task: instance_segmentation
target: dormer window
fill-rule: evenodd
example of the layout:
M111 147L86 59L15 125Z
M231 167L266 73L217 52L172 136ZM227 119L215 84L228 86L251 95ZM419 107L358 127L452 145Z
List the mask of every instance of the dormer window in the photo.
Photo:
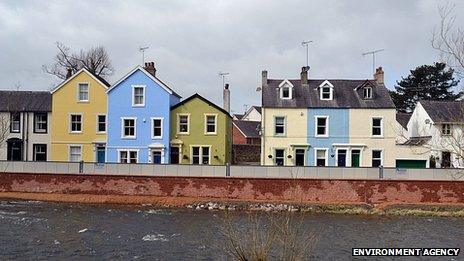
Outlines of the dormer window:
M279 85L279 90L281 100L282 99L292 99L292 94L293 86L291 82L287 80L283 80Z
M319 86L319 91L320 99L323 100L332 100L333 98L333 87L334 87L330 82L326 80Z
M372 87L364 87L363 90L363 98L366 99L372 99Z

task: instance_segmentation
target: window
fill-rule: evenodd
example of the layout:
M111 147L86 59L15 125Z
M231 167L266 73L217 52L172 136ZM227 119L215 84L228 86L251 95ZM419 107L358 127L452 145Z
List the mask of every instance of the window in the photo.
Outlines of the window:
M316 116L316 137L327 137L328 135L328 116Z
M283 149L276 149L275 152L275 165L278 166L283 166L284 164L285 159L284 154L285 156L285 150Z
M372 167L378 167L382 165L382 150L373 150L372 153Z
M285 135L285 117L275 117L275 135Z
M188 134L189 132L189 115L178 115L178 133L184 134Z
M21 127L20 120L20 113L15 112L10 114L10 132L15 133L19 133L20 131L20 125Z
M216 115L206 115L205 122L206 126L205 127L205 133L208 134L216 134Z
M69 161L74 162L80 162L82 159L82 147L80 146L70 146L69 149Z
M47 133L48 127L47 128L48 122L48 120L47 113L35 113L34 116L34 133Z
M290 97L290 88L286 86L284 87L282 87L282 98L285 99L289 99Z
M97 133L105 133L106 131L106 115L97 115Z
M145 104L145 94L144 96L145 87L143 86L133 86L133 96L132 98L133 106L144 106Z
M123 118L122 121L122 138L135 138L136 136L136 119L134 118Z
M316 158L316 166L327 166L327 150L325 149L317 149L315 150Z
M162 137L163 119L161 118L152 118L152 139L161 139Z
M327 87L322 87L321 90L321 100L331 100L331 88L326 86Z
M73 114L71 115L70 116L70 131L73 132L82 132L82 115L77 114Z
M33 147L33 160L36 161L46 161L47 159L47 145L45 144L34 144Z
M120 150L119 153L119 163L137 163L138 161L138 151L134 150Z
M372 88L370 87L367 87L363 88L363 95L364 99L371 99L372 97Z
M451 135L451 125L449 124L442 124L442 135L448 136Z
M78 86L78 101L84 102L89 101L89 84L87 83L79 83Z
M210 164L210 148L207 146L192 146L191 150L192 156L191 154L192 158L191 163L194 164L201 164L206 165Z
M372 118L372 136L381 136L383 135L382 126L382 118Z

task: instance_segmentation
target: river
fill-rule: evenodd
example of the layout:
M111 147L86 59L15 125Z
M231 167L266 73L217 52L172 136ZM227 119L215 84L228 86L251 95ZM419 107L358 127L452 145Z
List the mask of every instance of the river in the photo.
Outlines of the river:
M87 205L25 201L0 201L0 260L18 259L53 260L100 260L104 259L119 260L230 260L218 246L222 245L224 237L220 227L224 225L224 214L218 211L200 211L185 209L162 209L146 206ZM297 214L304 219L304 225L316 233L318 241L313 252L307 257L317 260L352 260L351 253L352 247L459 247L464 251L464 218L351 216L333 215ZM238 223L249 220L244 212L236 212L232 216ZM456 260L464 258L462 252ZM442 260L453 260L451 257Z

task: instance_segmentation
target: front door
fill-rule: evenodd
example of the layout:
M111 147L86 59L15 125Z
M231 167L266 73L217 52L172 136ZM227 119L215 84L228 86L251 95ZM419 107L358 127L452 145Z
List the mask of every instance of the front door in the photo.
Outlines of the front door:
M447 151L443 151L442 154L442 162L441 167L444 168L450 168L451 166L451 153Z
M171 165L172 164L179 164L179 149L181 148L177 147L171 147L170 154Z
M152 152L152 160L153 164L161 164L162 155L161 151L157 150L156 150Z
M346 165L346 160L347 150L345 149L339 149L337 152L337 166L341 167L345 167ZM358 159L358 163L359 165L359 161Z
M296 149L295 152L295 166L304 166L305 164L305 150L303 149Z
M14 138L7 141L7 160L12 161L22 161L23 159L22 154L23 156L23 144L21 140L19 139Z
M97 163L105 163L105 147L103 146L98 146L97 149Z
M351 167L359 167L360 165L360 150L352 150L351 153Z

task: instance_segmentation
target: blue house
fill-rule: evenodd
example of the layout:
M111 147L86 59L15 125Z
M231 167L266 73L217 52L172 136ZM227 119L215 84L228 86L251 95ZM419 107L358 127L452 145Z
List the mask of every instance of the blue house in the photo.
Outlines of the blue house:
M153 62L147 62L144 68L138 66L115 84L107 91L108 95L108 121L107 144L107 162L132 163L151 163L158 164L169 163L170 159L169 155L170 151L169 141L170 133L170 108L179 102L181 97L160 80L156 76L156 70Z

